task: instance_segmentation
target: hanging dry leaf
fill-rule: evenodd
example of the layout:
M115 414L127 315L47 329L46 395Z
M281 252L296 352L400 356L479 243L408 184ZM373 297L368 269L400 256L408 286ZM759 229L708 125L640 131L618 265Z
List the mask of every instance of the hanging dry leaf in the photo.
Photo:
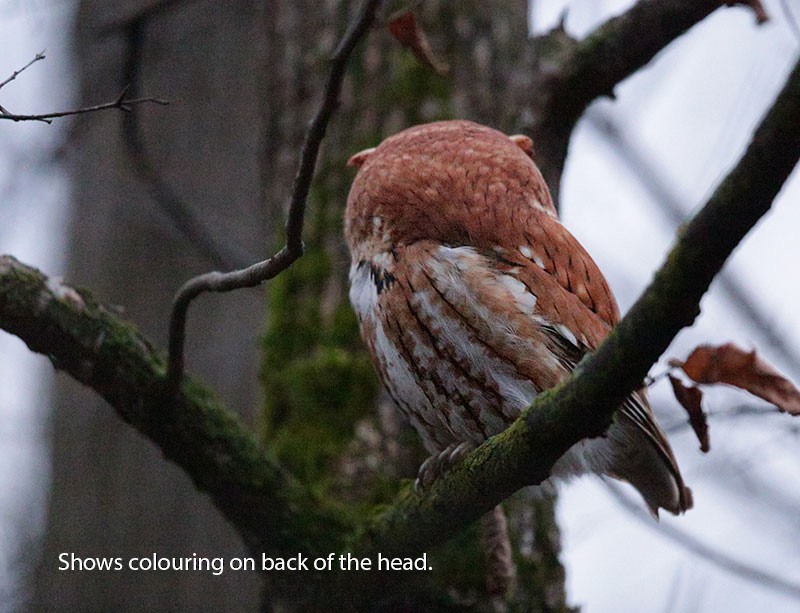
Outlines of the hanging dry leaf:
M700 448L703 453L707 453L710 449L710 441L706 416L702 409L702 392L697 386L685 386L681 380L670 374L668 377L672 386L674 394L679 403L684 407L687 412L690 424L697 437L700 444Z
M769 21L769 16L760 0L727 0L726 3L729 6L739 5L748 7L753 11L757 25L761 25Z
M390 32L398 41L402 45L408 48L421 63L429 67L440 75L447 75L450 66L439 61L435 56L425 33L419 25L413 12L407 11L391 18L387 24Z
M670 365L680 368L696 383L723 383L740 388L774 404L782 411L795 415L800 415L800 390L773 367L757 355L755 350L747 351L731 343L718 346L701 345L692 352L685 362L670 360Z

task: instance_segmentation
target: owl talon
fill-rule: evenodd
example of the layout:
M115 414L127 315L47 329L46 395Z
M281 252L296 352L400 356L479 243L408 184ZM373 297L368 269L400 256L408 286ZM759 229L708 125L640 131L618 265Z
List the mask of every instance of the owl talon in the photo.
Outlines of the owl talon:
M456 464L465 458L470 452L476 448L476 443L466 441L461 443L448 445L445 449L436 454L429 457L422 463L418 471L418 475L414 485L415 492L421 492L428 488L436 479Z
M430 484L433 481L434 463L437 456L430 456L419 466L417 478L415 478L414 487L415 492L419 493L425 490Z
M465 441L455 446L450 453L449 456L450 467L454 465L462 460L478 446L476 443L469 441Z

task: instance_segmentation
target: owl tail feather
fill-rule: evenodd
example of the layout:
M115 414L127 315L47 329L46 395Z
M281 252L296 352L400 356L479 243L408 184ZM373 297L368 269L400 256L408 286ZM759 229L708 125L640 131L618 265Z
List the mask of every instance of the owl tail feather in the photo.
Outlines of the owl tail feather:
M643 498L653 516L657 520L660 507L676 515L689 510L693 504L691 489L685 485L670 445L663 431L655 421L645 395L640 392L630 397L607 432L613 449L608 475L628 482L635 487Z

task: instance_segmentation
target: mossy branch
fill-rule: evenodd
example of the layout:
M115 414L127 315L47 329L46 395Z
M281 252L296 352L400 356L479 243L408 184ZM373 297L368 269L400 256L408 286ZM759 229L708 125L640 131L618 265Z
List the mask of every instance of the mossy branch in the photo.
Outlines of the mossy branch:
M49 357L54 366L94 390L110 404L121 418L158 445L165 457L182 467L200 490L206 492L252 548L267 551L300 551L322 546L341 527L316 499L261 448L256 440L230 411L225 409L208 388L187 377L180 392L169 400L163 393L166 365L162 355L132 325L122 321L98 304L87 291L74 289L8 256L0 258L0 327L24 340L31 350Z

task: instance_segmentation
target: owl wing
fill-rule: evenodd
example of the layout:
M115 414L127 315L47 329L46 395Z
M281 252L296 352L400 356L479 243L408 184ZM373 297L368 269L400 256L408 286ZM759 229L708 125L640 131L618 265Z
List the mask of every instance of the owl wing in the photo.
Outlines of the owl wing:
M494 253L498 270L519 279L536 298L535 316L539 318L551 350L565 369L571 372L587 352L595 350L619 319L618 307L604 277L593 260L580 244L555 217L537 216L521 226L514 235L514 247L495 245L488 253ZM640 431L651 443L675 480L678 497L677 504L658 504L674 512L686 510L691 504L691 495L683 482L675 457L663 431L655 420L644 389L632 393L619 410L623 419ZM651 508L655 512L655 505L648 499Z
M563 241L573 241L571 263L582 257L580 278L559 267L570 264L570 255L561 260L562 247L550 250L550 259L537 262L533 244L524 249L495 246L486 250L475 246L447 246L434 241L420 241L397 248L369 262L356 262L351 272L351 298L386 387L432 449L467 440L478 442L503 430L538 393L561 382L587 352L593 350L612 327L596 310L614 319L617 308L598 269L576 241L568 235ZM656 423L642 391L635 393L626 401L608 435L617 443L608 472L637 486L654 512L659 506L677 512L685 508L683 483L668 442ZM623 468L633 465L640 469L635 475ZM640 444L642 435L652 444Z

